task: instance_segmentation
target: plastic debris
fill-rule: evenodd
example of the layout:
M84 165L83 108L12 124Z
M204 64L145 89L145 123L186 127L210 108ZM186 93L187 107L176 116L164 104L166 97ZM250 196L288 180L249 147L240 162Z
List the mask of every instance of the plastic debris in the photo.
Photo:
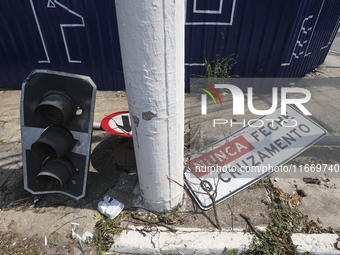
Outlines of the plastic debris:
M75 231L76 226L78 226L81 224L77 223L71 222L72 230L71 229L72 233L71 235L72 239L74 239L78 238L79 240L83 240L82 239Z
M81 225L79 223L75 223L71 222L72 227L77 226Z
M91 243L93 238L93 234L91 232L87 231L84 233L82 237L81 237L77 234L73 228L74 226L78 226L81 224L75 223L72 222L71 224L72 226L71 232L72 231L71 235L72 239L76 239L77 238L78 240L84 242L82 243L87 243L85 242Z
M72 235L71 233L72 239L74 239L79 238L77 239L82 240L82 238L76 233L75 232L72 228Z
M92 243L93 235L91 232L87 231L86 231L82 237L81 239L83 243L88 242L90 243L91 241Z
M107 194L104 198L104 201L100 201L98 204L98 211L105 215L111 219L113 219L120 214L124 207L124 204L115 199L113 199L109 196Z
M42 197L43 196L35 196L34 199L34 203L36 203L40 201Z

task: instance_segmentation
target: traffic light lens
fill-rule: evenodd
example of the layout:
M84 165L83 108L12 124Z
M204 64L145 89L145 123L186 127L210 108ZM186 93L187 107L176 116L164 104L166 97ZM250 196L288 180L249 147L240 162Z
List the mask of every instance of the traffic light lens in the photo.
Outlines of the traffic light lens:
M60 158L64 155L70 152L73 148L75 144L75 141L72 136L71 132L61 127L51 126L44 130L39 138L36 142L32 144L31 149L35 155L39 156L52 153L58 158Z
M37 122L43 124L54 124L65 125L76 113L77 109L72 99L62 91L49 91L44 97L40 103L36 108L34 112L34 115Z
M50 105L43 105L42 108L42 110L45 116L49 119L54 123L58 123L62 124L64 121L64 116L60 109L57 108L57 107Z
M41 172L37 175L36 180L39 186L45 189L50 190L61 190L73 174L74 172L74 168L71 162L64 158L58 159L54 157L51 157L46 160L43 163Z

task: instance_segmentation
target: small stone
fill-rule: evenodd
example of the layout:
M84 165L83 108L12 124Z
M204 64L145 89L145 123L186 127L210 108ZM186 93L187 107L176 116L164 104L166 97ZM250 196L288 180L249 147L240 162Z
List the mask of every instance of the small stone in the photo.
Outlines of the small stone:
M340 250L340 243L339 240L336 244L336 248Z

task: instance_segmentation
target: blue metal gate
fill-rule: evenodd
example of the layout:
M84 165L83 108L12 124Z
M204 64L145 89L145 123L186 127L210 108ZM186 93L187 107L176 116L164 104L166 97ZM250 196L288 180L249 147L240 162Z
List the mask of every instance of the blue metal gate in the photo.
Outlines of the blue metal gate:
M1 57L0 64L0 87L20 88L23 81L33 69L47 69L87 75L93 79L99 90L119 90L124 89L124 83L115 7L115 2L110 0L5 0L0 2L0 15L1 19L0 28L0 53Z
M232 68L232 73L242 77L301 77L323 63L332 42L339 28L340 16L340 1L335 0L187 0L185 32L185 55L186 87L188 91L190 77L204 74L205 59L213 61L219 58L231 56L237 59L237 64ZM21 88L21 83L33 69L47 69L87 75L93 79L100 90L124 90L124 82L114 0L2 0L0 4L0 69L0 87ZM262 92L270 91L270 87L262 87Z
M302 77L323 63L338 30L340 19L340 1L327 0L287 0L283 1L265 0L209 0L205 1L195 0L187 0L186 32L186 83L190 82L189 78L196 74L203 75L205 58L213 62L218 58L230 56L237 59L237 63L232 70L232 74L242 77ZM262 92L271 92L271 88L269 84L261 88Z

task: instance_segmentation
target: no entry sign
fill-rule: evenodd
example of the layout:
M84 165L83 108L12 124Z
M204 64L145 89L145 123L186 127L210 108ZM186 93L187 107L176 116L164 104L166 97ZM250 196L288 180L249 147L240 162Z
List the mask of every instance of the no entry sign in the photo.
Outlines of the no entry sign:
M129 115L129 111L122 111L120 112L114 113L107 116L101 121L101 125L104 130L114 135L125 137L132 138L132 132L131 128Z
M205 210L212 207L212 202L208 195L200 194L209 191L217 190L216 204L228 198L264 177L298 155L326 135L327 131L298 111L287 105L287 114L282 116L280 106L271 114L258 119L242 129L219 141L197 154L192 156L188 164L189 170L185 171L186 184L201 208ZM294 169L286 168L287 172L293 173Z

